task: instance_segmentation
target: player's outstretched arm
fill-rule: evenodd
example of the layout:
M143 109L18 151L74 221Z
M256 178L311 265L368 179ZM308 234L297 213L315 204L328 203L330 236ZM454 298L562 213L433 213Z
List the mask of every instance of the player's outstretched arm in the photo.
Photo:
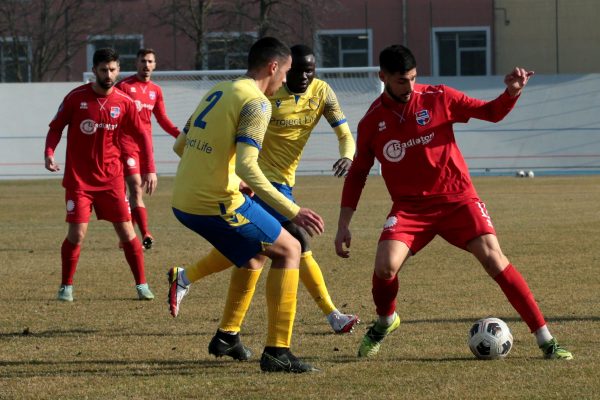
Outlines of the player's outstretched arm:
M334 176L339 177L344 177L347 173L352 163L352 160L348 158L344 157L342 157L334 163L333 168L332 168L334 172Z
M534 71L527 71L526 69L519 67L515 67L510 73L505 76L504 83L506 84L508 92L512 97L520 95L522 90L527 84L529 79L534 75Z
M346 258L350 257L351 236L351 232L349 228L350 223L353 216L354 210L349 207L341 207L339 216L338 221L338 228L335 239L335 247L336 253L339 257Z

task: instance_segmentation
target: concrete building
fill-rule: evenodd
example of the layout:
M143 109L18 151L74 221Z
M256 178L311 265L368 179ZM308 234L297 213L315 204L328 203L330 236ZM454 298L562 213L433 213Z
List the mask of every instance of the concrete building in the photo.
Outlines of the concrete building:
M269 15L266 33L282 38L291 44L304 42L318 50L320 67L345 67L377 65L378 52L391 43L405 44L413 50L419 63L419 73L423 76L463 76L503 74L518 63L543 74L572 74L600 72L600 54L591 50L600 39L600 3L596 0L349 0L293 1L289 0ZM98 5L88 31L79 36L88 44L77 51L68 63L56 66L56 73L43 75L42 81L80 81L83 72L91 69L91 56L96 48L112 45L122 54L122 70L130 70L138 47L153 47L158 53L159 70L235 69L244 67L247 48L259 34L258 3L231 0L197 1L222 10L218 15L206 14L202 27L195 30L204 34L201 40L185 34L177 27L190 25L169 4L176 6L178 0L112 0ZM36 80L33 67L26 62L38 54L33 34L10 35L2 18L0 22L0 82L16 81L15 68L19 68L24 81ZM244 3L249 16L241 19L232 7ZM69 20L66 12L58 17L57 22L71 21L63 30L82 21ZM67 40L55 34L56 40L67 46ZM13 46L16 39L21 46Z

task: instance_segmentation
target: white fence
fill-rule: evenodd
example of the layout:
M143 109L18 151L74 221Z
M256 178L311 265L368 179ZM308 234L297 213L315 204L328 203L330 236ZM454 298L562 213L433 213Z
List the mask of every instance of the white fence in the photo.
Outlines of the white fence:
M534 170L537 174L552 173L600 173L600 74L583 75L534 76L513 112L498 124L472 120L467 124L456 124L457 139L473 174L512 174L519 169ZM33 83L29 84L0 84L0 119L3 123L0 132L0 179L48 178L56 175L45 171L43 164L43 151L48 125L64 96L80 83ZM378 95L380 87L375 74L376 68L367 73L362 73L350 78L338 78L339 74L328 75L320 70L320 75L332 85L354 131L358 122L370 104ZM321 121L312 135L298 170L299 174L329 174L333 163L338 158L336 137L326 123ZM158 75L156 79L163 88L168 114L175 124L182 126L202 95L210 86L205 82L203 87L189 80L164 80ZM424 83L444 83L477 98L494 99L504 88L502 76L485 77L420 77L418 81ZM164 133L155 122L153 129L154 135L155 158L159 175L172 175L176 170L177 158L171 151L173 138ZM57 150L57 161L64 164L65 134Z

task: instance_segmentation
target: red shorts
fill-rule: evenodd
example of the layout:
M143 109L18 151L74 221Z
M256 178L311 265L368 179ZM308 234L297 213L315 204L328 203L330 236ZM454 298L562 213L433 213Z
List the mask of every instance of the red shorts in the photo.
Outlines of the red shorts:
M65 194L66 212L66 222L71 223L85 223L89 222L93 207L98 220L106 220L114 223L127 221L131 220L129 206L123 186L111 189L96 191L72 190L67 189Z
M472 240L485 234L496 234L490 217L484 204L477 197L463 202L424 206L413 204L394 205L387 219L379 240L396 240L405 243L409 248L412 254L415 254L427 245L438 234L451 244L465 250L468 243Z

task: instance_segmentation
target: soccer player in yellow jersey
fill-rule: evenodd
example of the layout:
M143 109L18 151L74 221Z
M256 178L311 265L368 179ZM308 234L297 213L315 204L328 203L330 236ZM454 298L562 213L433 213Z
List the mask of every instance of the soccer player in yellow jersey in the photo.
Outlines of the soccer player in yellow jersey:
M277 191L270 183L259 168L257 158L271 114L271 106L265 95L271 95L279 89L291 65L290 49L276 38L266 37L257 41L249 50L247 75L241 78L216 84L204 97L190 118L176 146L185 142L174 184L172 204L175 216L184 225L209 241L220 254L241 269L249 271L241 286L252 284L252 271L260 270L268 257L272 260L266 283L266 294L268 310L268 332L266 345L259 364L263 371L304 372L315 370L312 366L296 358L290 351L292 329L295 316L297 288L299 276L300 243L281 226L278 221L238 189L242 180L269 205L312 234L322 234L324 227L322 218L310 209L301 208ZM214 339L217 345L212 353L218 356L231 355L232 351L238 351L238 359L247 359L250 351L240 342L239 331L220 329ZM186 286L181 271L172 268L169 273L170 286ZM170 291L170 296L183 296L180 291ZM230 288L229 294L237 292L239 288ZM211 254L204 258L211 263Z
M269 98L273 111L258 160L260 168L274 187L288 198L293 200L292 189L295 183L295 173L309 136L323 115L338 136L340 157L333 166L334 174L338 176L344 176L350 165L355 151L355 144L350 130L333 91L326 82L315 78L315 55L309 47L301 45L291 47L292 57L292 68L288 71L285 85ZM272 208L257 195L252 198L278 220L301 244L300 279L326 317L335 333L350 333L359 321L358 315L341 313L334 305L328 292L320 267L313 257L310 249L309 236L306 231ZM243 287L238 283L246 281L247 270L237 269L232 272L231 287L241 288L237 295L231 295L228 301L228 308L235 308L228 321L222 321L221 329L225 329L238 332L254 292L254 288ZM226 258L214 256L214 263L199 262L183 271L180 267L173 268L180 270L187 282L193 282L212 273L228 268L231 264ZM183 297L172 294L171 311L175 317L179 309L179 303ZM213 354L218 352L213 349L216 345L214 339L209 349ZM253 271L253 280L258 279L259 271ZM237 353L232 351L229 355L237 359ZM183 287L179 287L180 292L184 292ZM178 290L174 284L173 291Z

